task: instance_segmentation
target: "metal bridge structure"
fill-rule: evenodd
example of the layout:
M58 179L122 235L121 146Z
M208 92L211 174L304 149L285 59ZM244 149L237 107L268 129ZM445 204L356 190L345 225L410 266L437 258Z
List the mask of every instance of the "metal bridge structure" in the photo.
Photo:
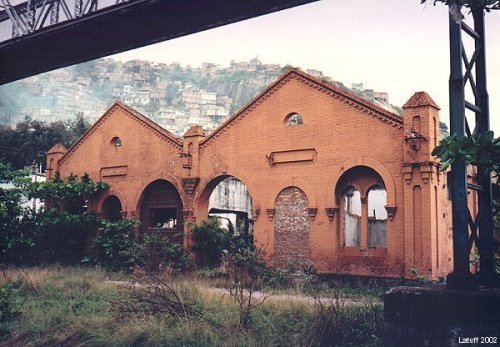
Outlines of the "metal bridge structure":
M159 42L274 12L313 2L318 0L26 0L0 0L0 85L54 69L79 63Z
M458 160L452 164L451 177L447 184L451 184L454 271L447 277L447 284L450 289L475 289L479 286L498 286L498 277L495 272L493 232L492 189L491 172L484 168L476 167L476 182L469 182L467 164L462 160ZM450 132L452 136L463 137L484 134L490 130L489 105L486 74L486 49L484 17L486 12L482 6L472 6L465 11L474 24L469 26L461 12L461 6L456 2L449 6L450 62L449 96L450 108ZM471 259L477 251L479 258L479 273L473 276L470 270ZM468 193L477 194L477 204L475 209L468 201ZM466 45L467 40L472 41L473 45Z

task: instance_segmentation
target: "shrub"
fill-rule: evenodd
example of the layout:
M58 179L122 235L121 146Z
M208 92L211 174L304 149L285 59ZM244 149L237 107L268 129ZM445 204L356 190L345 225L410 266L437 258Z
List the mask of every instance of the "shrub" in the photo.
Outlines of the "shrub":
M57 174L55 179L47 182L33 182L3 165L0 169L0 181L14 180L15 188L0 190L0 262L23 265L54 263L73 264L80 262L87 250L89 239L97 227L97 220L95 216L84 211L84 204L92 195L106 189L107 184L103 182L93 182L86 173L80 179L76 176L71 175L67 180L62 181ZM27 198L38 198L44 200L53 208L46 210L42 208L37 211L31 208L21 206L22 200Z
M97 226L97 220L95 215L86 213L76 214L51 210L46 212L34 214L32 222L35 232L33 236L33 259L38 263L51 263L74 264L81 262L88 249L88 243ZM24 258L24 263L29 262Z
M127 219L113 222L105 220L101 220L98 234L93 247L91 259L94 263L115 271L122 270L129 270L133 265L137 264L141 248L140 244L135 239L135 229L139 226L139 221Z
M53 210L37 212L26 208L16 219L12 219L6 225L2 225L2 244L1 249L2 253L1 262L19 265L27 265L52 263L73 264L79 263L84 256L87 249L89 237L96 228L97 222L94 215L85 213L81 214L74 214Z
M196 261L199 266L215 267L220 265L223 251L229 249L232 236L232 232L221 227L220 220L216 217L211 217L207 220L203 221L198 225L192 225L191 228L192 239L195 243L193 247L196 255Z
M17 292L12 283L6 283L0 287L0 338L9 333L10 329L8 325L20 315L19 309L20 305L18 297Z
M120 317L125 317L130 314L137 314L159 316L166 314L177 318L182 322L187 319L195 317L203 317L203 312L193 306L184 299L180 289L172 284L150 274L136 278L140 284L130 286L128 295L123 299L116 302L116 311Z
M172 243L166 236L159 234L153 233L143 235L141 246L138 256L141 267L142 266L149 272L155 272L167 268L177 272L185 270L188 266L190 262L190 258L185 251L182 245L177 243Z
M258 290L262 288L263 280L263 276L266 271L266 266L264 260L264 252L262 248L246 247L247 248L232 249L233 252L225 251L223 259L223 267L227 275L225 288L238 305L239 313L239 324L241 327L248 328L252 325L253 318L252 317L254 309L263 304L270 294L255 295Z

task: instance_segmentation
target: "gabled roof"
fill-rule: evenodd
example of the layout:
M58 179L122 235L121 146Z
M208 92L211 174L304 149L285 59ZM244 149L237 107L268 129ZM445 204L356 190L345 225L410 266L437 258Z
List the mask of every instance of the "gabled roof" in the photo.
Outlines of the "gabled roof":
M433 107L438 110L440 110L439 106L433 100L426 92L422 91L421 92L417 92L404 104L402 108L404 109L409 108L413 108L425 106L429 106Z
M297 68L291 68L244 106L235 114L223 123L201 142L201 147L218 136L235 123L235 121L251 111L290 80L295 79L318 90L341 100L373 116L398 127L403 127L403 118L399 115L391 112L346 90L340 88L326 81L320 79L308 74Z
M99 127L117 108L124 110L125 113L137 121L143 124L158 136L168 141L174 145L182 148L182 141L173 134L137 111L120 101L116 101L78 140L72 145L60 159L60 164L66 159Z

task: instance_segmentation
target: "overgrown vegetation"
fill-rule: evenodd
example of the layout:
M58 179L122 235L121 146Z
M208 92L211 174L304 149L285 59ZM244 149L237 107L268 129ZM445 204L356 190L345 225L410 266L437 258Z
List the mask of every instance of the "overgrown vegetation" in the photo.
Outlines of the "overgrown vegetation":
M122 273L113 273L98 269L71 267L46 267L23 269L6 269L0 279L0 288L9 282L16 290L16 309L19 313L9 324L0 340L5 345L13 346L28 345L73 346L79 345L100 346L223 346L260 346L295 346L299 345L322 346L380 346L383 326L380 302L369 302L353 305L341 296L333 296L322 305L285 298L273 300L273 296L253 311L252 324L244 330L239 326L239 306L224 292L206 290L211 285L191 275L157 278L179 296L180 302L172 297L170 291L157 282L150 282L127 277ZM185 315L183 310L168 313L169 300L186 305L186 310L195 310ZM338 299L343 300L334 308L330 308ZM140 285L152 284L148 289ZM157 296L154 288L160 288ZM132 286L131 280L138 281Z
M322 341L307 333L319 323L314 318L321 316L320 307L306 300L298 303L288 299L272 300L275 290L294 283L295 270L285 272L267 267L264 261L264 247L255 247L250 237L240 230L224 229L216 217L191 228L199 266L205 266L204 271L190 272L192 261L181 245L172 243L163 235L154 233L142 235L138 233L139 222L133 220L107 221L85 211L86 200L108 188L106 184L92 181L87 175L34 184L23 178L23 173L13 171L11 166L1 166L2 181L15 181L15 188L0 190L0 253L0 265L6 266L0 281L0 345L102 345L111 346L134 345L323 345ZM342 329L334 336L345 336L343 341L366 342L365 336L355 327L363 316L371 334L380 334L381 319L360 308L347 306L331 323L343 322ZM23 207L20 203L25 197L46 199L48 209L35 210L30 206ZM336 298L349 298L345 291L316 289L325 295L338 294ZM214 274L214 279L200 276L201 272ZM309 290L316 295L315 286L310 282ZM324 325L328 331L338 327ZM72 267L52 267L56 264ZM25 268L40 265L49 267ZM106 282L109 278L121 281ZM84 268L84 264L98 267ZM380 338L373 338L376 346ZM7 266L23 267L13 269Z
M48 182L32 182L28 179L23 178L21 172L13 171L11 167L3 166L1 181L14 180L14 187L9 189L0 189L0 213L2 217L0 221L0 264L29 265L51 263L76 264L80 262L84 256L88 247L89 236L94 232L98 223L97 217L85 211L83 205L91 196L107 188L106 184L102 182L92 182L86 174L80 178L73 176L64 181L58 179ZM26 198L45 199L48 204L48 209L41 208L36 211L33 207L21 204Z
M100 223L100 227L91 252L92 255L89 260L93 263L115 271L124 270L126 271L136 264L140 250L140 245L135 239L134 229L138 227L138 223L134 220L122 220L114 222L103 220Z
M193 248L195 252L197 264L201 267L215 267L221 265L222 256L224 250L229 250L232 239L234 235L234 230L229 230L222 227L219 218L210 218L207 220L203 220L197 225L191 225L191 231L192 239L194 242Z

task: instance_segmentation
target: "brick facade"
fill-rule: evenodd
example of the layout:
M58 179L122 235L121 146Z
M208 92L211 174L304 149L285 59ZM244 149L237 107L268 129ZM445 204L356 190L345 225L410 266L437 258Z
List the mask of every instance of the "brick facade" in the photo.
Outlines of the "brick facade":
M207 137L200 127L192 127L181 140L122 103L116 102L80 140L67 150L57 144L48 154L49 177L58 170L62 177L86 172L95 180L102 179L110 184L110 190L88 203L90 209L102 213L104 199L111 194L120 200L123 216L141 218L142 196L147 186L158 180L167 181L178 193L177 215L183 219L184 233L188 233L187 222L197 222L207 217L210 194L219 182L228 177L233 177L243 182L251 195L255 241L266 246L268 261L290 260L293 252L298 260L307 258L320 272L391 277L412 277L417 274L434 278L447 274L451 266L450 214L446 191L446 176L438 171L437 161L429 154L439 138L438 108L426 92L415 93L403 107L403 118L345 91L296 69L291 69ZM359 218L360 243L348 248L345 243L345 215L343 189L351 184L360 190ZM385 212L378 210L375 217L368 203L369 193L373 188L384 191ZM305 225L309 228L293 242L289 238L299 224ZM370 232L374 227L386 231L385 240L378 235L376 242L370 240ZM295 210L300 211L301 221L287 224ZM298 204L286 204L286 195L293 193ZM296 251L284 251L289 244L301 242ZM184 244L189 247L189 237L184 237ZM300 114L301 123L294 114ZM115 138L121 139L117 147Z
M296 187L287 187L278 194L275 204L274 229L274 257L273 261L275 266L285 268L296 265L300 267L307 266L310 261L310 247L309 243L310 237L310 231L308 209L308 200L306 195L303 191Z

